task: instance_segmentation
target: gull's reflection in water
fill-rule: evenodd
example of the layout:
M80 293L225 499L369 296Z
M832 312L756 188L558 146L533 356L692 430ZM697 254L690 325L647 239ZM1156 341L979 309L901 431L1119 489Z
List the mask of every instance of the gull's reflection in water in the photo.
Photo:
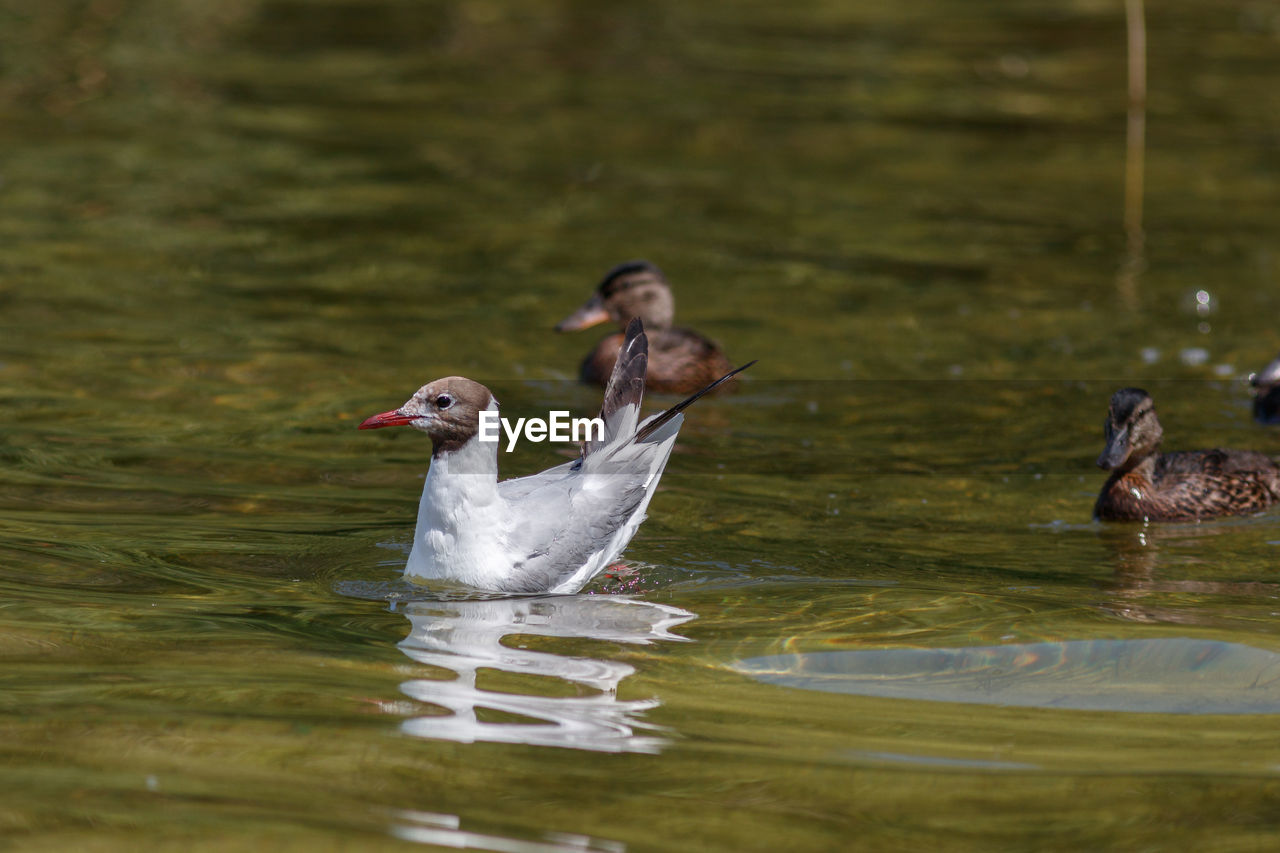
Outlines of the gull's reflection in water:
M401 725L409 735L463 742L487 741L561 747L596 751L657 753L668 741L654 734L636 734L637 729L653 732L661 727L643 721L643 713L659 705L658 699L622 701L616 696L619 683L636 670L631 665L613 660L553 653L526 647L522 638L584 639L642 645L662 641L689 641L670 630L696 616L674 606L610 595L569 595L483 600L411 601L403 609L413 628L398 647L412 660L456 673L455 680L417 679L402 683L401 690L414 700L447 709L452 714L412 718ZM574 695L564 696L564 683L545 693L497 691L481 688L476 681L481 669L519 677L538 676L572 683ZM528 645L548 646L535 640Z

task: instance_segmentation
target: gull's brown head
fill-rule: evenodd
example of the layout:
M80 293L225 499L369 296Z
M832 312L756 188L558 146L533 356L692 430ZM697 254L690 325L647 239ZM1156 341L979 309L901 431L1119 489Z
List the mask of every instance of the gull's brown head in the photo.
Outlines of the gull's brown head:
M483 385L467 378L454 376L436 380L423 386L403 405L396 409L369 417L359 425L357 429L373 429L394 426L407 425L426 433L432 438L434 455L458 449L476 436L479 430L479 412L498 405L491 392Z

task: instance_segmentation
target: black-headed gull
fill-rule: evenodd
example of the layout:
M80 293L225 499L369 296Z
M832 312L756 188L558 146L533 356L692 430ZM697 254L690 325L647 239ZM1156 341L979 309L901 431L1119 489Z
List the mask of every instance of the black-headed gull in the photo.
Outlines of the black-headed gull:
M607 386L600 415L605 427L603 438L585 442L580 458L531 476L498 482L497 441L482 441L480 435L480 412L497 412L498 402L486 386L462 377L446 377L423 386L400 408L370 417L358 426L362 430L406 424L429 434L434 450L419 507L412 549L405 570L406 578L453 580L479 589L516 593L574 593L619 556L640 525L675 442L685 407L753 362L731 372L672 408L639 422L649 344L638 318L628 325L625 342Z

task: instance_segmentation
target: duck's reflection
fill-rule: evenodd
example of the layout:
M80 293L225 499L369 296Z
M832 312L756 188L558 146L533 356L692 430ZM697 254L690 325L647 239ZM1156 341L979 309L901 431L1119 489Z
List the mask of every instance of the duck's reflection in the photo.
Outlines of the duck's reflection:
M1216 537L1238 534L1249 526L1248 519L1233 522L1229 520L1207 525L1118 525L1104 532L1103 540L1115 563L1114 575L1102 585L1110 599L1105 608L1130 621L1207 625L1218 625L1223 618L1220 608L1205 606L1210 599L1232 597L1246 601L1271 599L1280 594L1280 584L1264 581L1220 581L1170 576L1171 570L1202 566L1209 571L1219 562L1217 549L1197 548L1198 544L1211 545Z
M660 728L643 720L643 714L660 703L655 699L623 701L616 696L619 683L636 670L619 661L541 651L530 647L549 645L533 638L585 639L630 644L649 644L660 641L688 641L670 630L696 615L669 605L609 595L574 595L484 600L412 601L403 608L413 628L399 646L412 660L456 673L455 680L415 679L401 684L402 691L415 700L448 710L451 714L413 718L402 723L403 731L415 736L464 742L486 741L563 747L606 752L659 752L667 739L653 734L636 734L637 729L651 732ZM538 677L553 679L542 692L505 692L481 687L477 681L480 670L489 670L494 681L536 682Z

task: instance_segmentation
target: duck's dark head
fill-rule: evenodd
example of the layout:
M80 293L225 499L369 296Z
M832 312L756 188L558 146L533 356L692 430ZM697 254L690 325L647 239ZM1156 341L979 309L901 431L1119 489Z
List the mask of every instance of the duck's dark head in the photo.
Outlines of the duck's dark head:
M674 319L674 297L662 271L655 265L643 259L620 264L609 271L597 287L595 294L581 307L554 327L560 332L575 331L609 321L624 329L632 318L640 318L647 330L669 329Z
M436 380L423 386L400 408L369 417L359 425L357 429L371 429L402 425L407 425L427 433L433 441L433 456L459 449L479 433L479 413L491 408L496 411L497 401L486 387L470 379L454 376Z
M1275 387L1280 387L1280 355L1273 360L1263 370L1250 376L1249 382L1260 394Z
M1255 418L1264 423L1271 424L1280 423L1280 356L1278 356L1261 371L1250 376L1250 383L1253 387L1255 395L1253 408Z
M1104 427L1107 444L1097 461L1098 467L1109 470L1127 470L1148 456L1158 451L1162 438L1162 430L1155 412L1152 399L1146 391L1136 388L1125 388L1113 393Z

